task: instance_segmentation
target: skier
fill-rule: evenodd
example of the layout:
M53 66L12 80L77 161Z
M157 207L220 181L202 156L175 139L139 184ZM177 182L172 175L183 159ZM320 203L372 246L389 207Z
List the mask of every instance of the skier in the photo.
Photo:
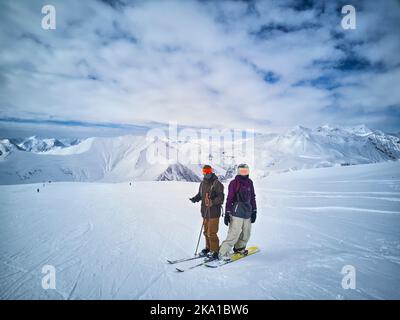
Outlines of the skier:
M210 165L204 165L202 169L203 176L203 180L200 184L198 194L189 199L194 203L201 201L201 212L203 219L203 233L205 237L206 247L201 251L200 255L208 257L212 259L218 259L219 239L217 234L219 226L219 219L221 215L221 208L224 201L224 188L222 184L218 179Z
M246 246L251 234L251 224L256 221L257 210L253 183L249 176L249 168L247 164L240 164L238 167L238 173L233 181L231 181L228 188L228 194L225 213L224 222L229 228L226 240L222 244L219 251L219 258L224 260L229 258L229 252L233 246L235 253L245 253Z

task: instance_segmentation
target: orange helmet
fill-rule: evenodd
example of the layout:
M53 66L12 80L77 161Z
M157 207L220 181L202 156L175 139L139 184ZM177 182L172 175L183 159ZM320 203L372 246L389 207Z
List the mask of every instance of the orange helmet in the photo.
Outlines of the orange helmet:
M204 174L208 174L213 173L213 170L211 166L209 165L204 165L202 169L202 173Z

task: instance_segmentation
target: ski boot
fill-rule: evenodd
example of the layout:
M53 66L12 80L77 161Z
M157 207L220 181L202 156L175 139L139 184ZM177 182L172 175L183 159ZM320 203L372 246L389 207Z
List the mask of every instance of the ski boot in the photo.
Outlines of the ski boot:
M248 250L245 249L247 248L233 248L234 253L237 254L247 255L248 254Z
M206 248L202 250L201 251L199 254L199 256L203 257L207 257L207 256L210 251L208 248Z
M223 262L227 262L231 260L231 256L229 255L224 255L226 256L221 256L220 255L219 260Z
M208 259L213 260L219 260L219 255L217 251L210 251L209 253L208 251L207 257Z

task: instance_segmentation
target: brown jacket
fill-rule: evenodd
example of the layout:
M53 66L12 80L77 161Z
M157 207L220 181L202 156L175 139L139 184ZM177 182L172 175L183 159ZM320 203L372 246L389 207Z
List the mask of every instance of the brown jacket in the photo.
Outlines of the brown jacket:
M221 216L222 206L224 199L224 187L215 174L212 174L211 179L205 179L200 183L199 192L191 199L195 202L201 201L201 213L203 218L218 218ZM208 196L211 201L211 205L208 210L206 203L209 201L205 198Z

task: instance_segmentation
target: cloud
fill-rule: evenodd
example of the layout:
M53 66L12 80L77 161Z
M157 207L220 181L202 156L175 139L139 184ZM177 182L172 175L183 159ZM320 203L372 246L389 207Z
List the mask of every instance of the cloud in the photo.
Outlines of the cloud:
M363 122L376 128L398 130L400 124L393 121L393 111L400 107L400 95L396 87L400 74L399 41L400 19L399 3L391 0L380 3L375 1L355 2L357 13L357 30L343 30L340 25L341 17L340 6L330 1L313 2L283 1L94 1L51 1L57 11L57 30L45 30L41 28L41 1L22 2L4 1L0 6L2 30L0 37L2 48L0 52L0 118L11 118L66 121L81 121L86 123L145 124L151 122L167 123L173 120L184 126L254 128L261 131L279 130L298 124L316 126L325 123L342 123L357 124Z

